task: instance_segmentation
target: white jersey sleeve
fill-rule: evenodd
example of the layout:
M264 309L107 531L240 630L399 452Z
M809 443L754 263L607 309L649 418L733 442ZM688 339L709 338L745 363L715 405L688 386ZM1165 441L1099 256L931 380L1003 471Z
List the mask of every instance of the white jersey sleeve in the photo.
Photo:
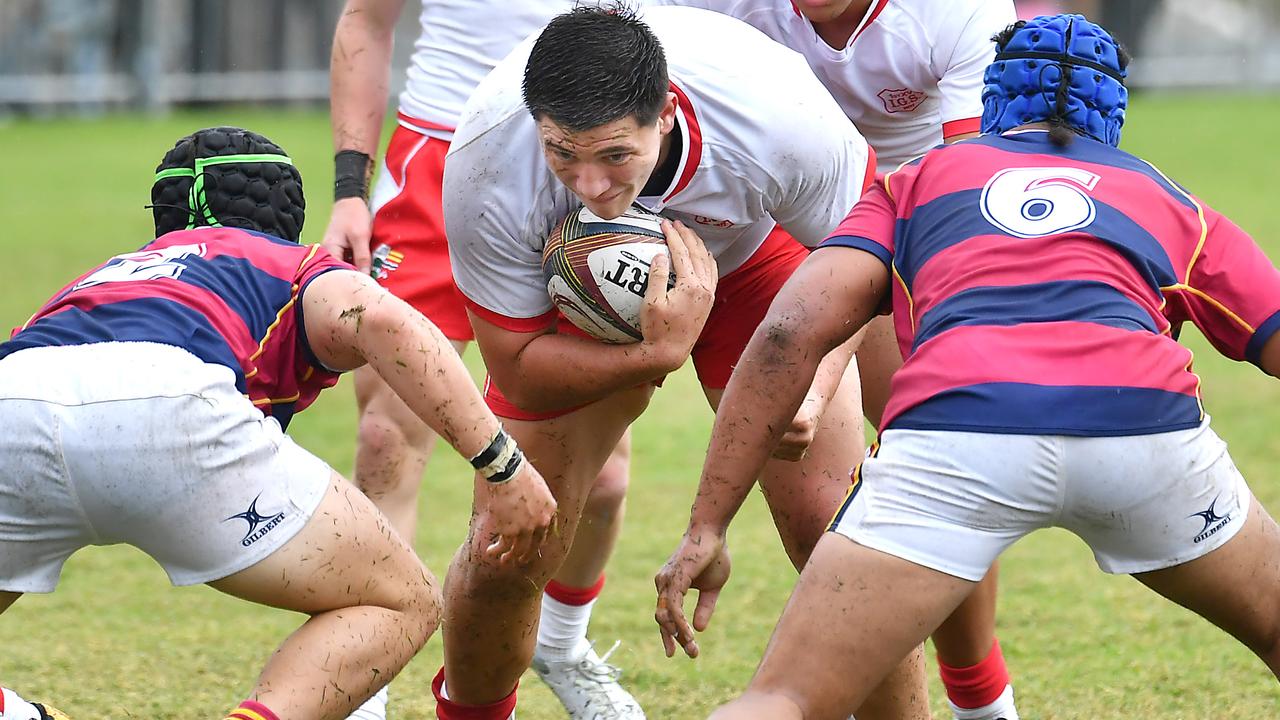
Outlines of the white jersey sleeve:
M843 115L833 118L818 112L810 113L799 107L790 122L789 132L796 138L813 138L812 142L796 143L786 156L777 158L777 167L793 168L773 191L777 195L768 200L769 213L789 234L806 247L816 247L843 220L874 176L874 164L866 141ZM839 111L832 102L830 110Z
M994 58L992 35L1016 21L1016 14L1011 0L985 0L981 2L967 3L970 12L965 19L953 18L951 22L940 24L936 41L931 51L931 59L938 82L941 99L940 117L944 130L944 137L948 137L947 124L982 116L983 109L981 98L984 71Z
M573 207L569 191L556 181L543 160L535 126L522 102L520 80L533 38L519 45L479 86L463 111L459 128L446 158L442 189L443 210L453 276L470 309L507 330L529 332L547 326L552 320L552 306L541 267L542 248L555 221Z

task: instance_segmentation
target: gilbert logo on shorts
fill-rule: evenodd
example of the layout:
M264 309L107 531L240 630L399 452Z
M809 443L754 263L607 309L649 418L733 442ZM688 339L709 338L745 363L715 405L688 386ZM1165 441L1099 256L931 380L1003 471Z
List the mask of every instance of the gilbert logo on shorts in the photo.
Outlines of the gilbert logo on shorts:
M909 112L916 110L928 96L923 92L904 88L902 89L884 89L878 95L883 102L888 113Z
M1230 513L1224 516L1219 516L1216 512L1215 507L1220 495L1213 500L1208 508L1204 511L1192 514L1187 518L1198 518L1204 521L1202 531L1193 538L1193 543L1198 543L1213 535L1223 528L1231 521L1232 517Z
M240 518L248 523L248 529L245 536L241 542L241 546L248 547L262 538L282 521L286 515L283 511L271 516L260 515L256 508L256 503L260 497L260 493L251 503L249 507L245 512L236 514L226 518L224 522Z

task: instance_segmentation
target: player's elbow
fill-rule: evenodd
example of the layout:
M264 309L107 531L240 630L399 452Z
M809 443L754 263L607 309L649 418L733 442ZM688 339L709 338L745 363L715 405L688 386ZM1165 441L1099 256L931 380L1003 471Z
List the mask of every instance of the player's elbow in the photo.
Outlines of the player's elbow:
M805 342L803 320L793 313L769 314L756 333L759 338L761 360L773 364L787 362L797 351L802 349Z

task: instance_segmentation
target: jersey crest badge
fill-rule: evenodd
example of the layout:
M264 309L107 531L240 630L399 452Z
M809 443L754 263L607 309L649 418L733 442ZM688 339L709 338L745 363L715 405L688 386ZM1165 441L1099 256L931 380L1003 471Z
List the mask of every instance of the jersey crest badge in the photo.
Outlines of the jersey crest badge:
M882 99L887 113L913 112L923 103L927 96L922 92L904 88L902 89L884 89L877 95Z
M384 244L375 249L372 255L370 274L376 280L386 279L388 274L396 270L404 258L404 254L391 249L390 245Z
M734 226L733 222L726 220L722 220L700 215L695 215L694 218L695 222L699 224L720 228L729 228Z

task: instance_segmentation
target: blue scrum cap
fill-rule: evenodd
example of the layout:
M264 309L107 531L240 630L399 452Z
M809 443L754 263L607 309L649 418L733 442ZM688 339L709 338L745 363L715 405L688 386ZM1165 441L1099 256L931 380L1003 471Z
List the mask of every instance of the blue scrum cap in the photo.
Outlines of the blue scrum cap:
M998 47L995 59L987 68L984 75L982 132L1003 132L1024 124L1057 120L1083 135L1114 146L1118 145L1127 105L1126 70L1119 45L1107 31L1079 15L1063 14L1037 17L1015 31L1003 47Z

